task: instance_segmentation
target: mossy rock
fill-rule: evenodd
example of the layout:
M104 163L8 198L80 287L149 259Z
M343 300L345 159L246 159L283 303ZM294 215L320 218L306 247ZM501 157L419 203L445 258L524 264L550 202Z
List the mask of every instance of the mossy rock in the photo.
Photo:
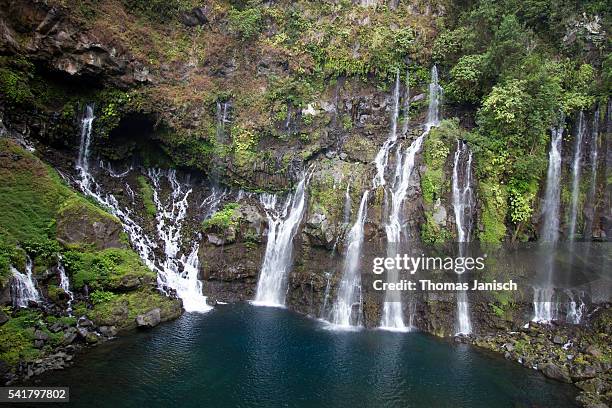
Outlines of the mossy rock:
M115 326L120 330L135 328L136 324L135 320L137 316L156 308L160 309L161 322L177 318L182 312L182 304L180 300L169 298L153 290L140 290L128 293L120 294L107 301L96 304L94 308L85 312L87 316L99 326Z
M99 250L109 248L122 248L126 247L122 227L118 219L100 209L78 196L74 196L63 203L60 208L57 215L57 240L68 247L77 247L88 246Z
M91 290L131 291L143 286L152 285L156 279L156 274L144 265L136 253L129 249L109 248L104 250L92 252L70 251L64 254L64 261L67 272L71 275L74 288L78 289L87 284Z

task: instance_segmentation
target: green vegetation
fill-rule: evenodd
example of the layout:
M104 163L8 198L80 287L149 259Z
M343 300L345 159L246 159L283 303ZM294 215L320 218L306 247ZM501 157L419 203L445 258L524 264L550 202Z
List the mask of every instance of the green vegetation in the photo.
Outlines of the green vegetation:
M166 23L176 19L181 11L185 11L199 4L196 2L188 0L121 0L127 9L136 14L145 16L145 17L157 22Z
M24 309L17 312L15 316L11 318L0 327L0 360L12 365L16 364L20 360L30 361L38 358L41 354L49 351L61 344L63 337L63 332L53 333L47 328L47 324L43 318L42 312ZM34 347L34 333L37 328L49 337L43 348L39 349ZM11 312L7 307L5 312Z
M587 33L584 28L577 29L573 44L561 43L569 18L580 19L584 10L586 19L605 12L604 2L595 1L558 5L552 1L529 1L504 0L496 2L482 1L473 2L467 7L457 4L458 14L446 20L448 24L435 41L433 57L448 74L448 81L443 84L450 103L476 108L476 127L468 137L475 154L479 187L479 196L483 204L481 241L498 242L506 237L505 222L514 226L514 237L523 239L519 234L522 228L528 227L535 208L538 188L546 167L546 153L551 127L558 119L561 111L567 116L575 114L580 110L592 108L597 99L609 94L609 84L603 81L596 66L602 62L599 57L586 52ZM605 42L593 43L599 52L604 52ZM604 21L603 25L609 28L609 21Z
M90 298L91 302L95 305L106 302L110 301L116 297L117 295L112 292L99 290L96 290L90 294Z
M40 350L33 348L34 332L34 325L41 320L41 315L37 312L25 310L20 312L18 316L11 319L0 327L0 360L4 361L9 364L16 364L20 359L31 360L37 358L40 354Z
M155 217L157 213L157 209L154 200L154 191L144 176L140 175L137 179L140 186L140 192L143 202L146 213L151 217Z
M126 329L135 327L135 319L137 315L145 313L155 308L160 308L162 319L173 317L180 313L177 301L164 296L158 292L151 290L143 289L124 293L112 294L109 292L103 292L98 297L93 309L84 308L83 304L76 305L74 309L86 315L98 325L104 325L115 326L120 329Z
M92 291L108 289L115 290L124 289L132 289L143 283L155 281L155 273L142 264L142 262L136 253L129 249L110 248L94 252L66 251L64 255L64 262L66 269L72 276L74 289L81 289L86 283Z
M231 228L236 228L239 223L239 203L226 203L222 209L218 211L210 218L202 222L202 227L204 231L224 232Z
M14 240L23 241L34 240L40 237L46 237L53 236L55 229L55 217L61 203L73 194L50 169L32 155L7 140L0 140L0 150L10 154L0 157L0 225L3 231Z
M55 172L33 155L6 139L1 139L0 149L4 154L0 156L0 286L4 286L8 280L11 264L23 271L26 253L34 260L34 274L42 273L57 263L58 255L63 254L63 262L74 289L79 291L86 283L91 291L89 300L93 305L93 311L84 303L75 305L75 313L96 315L105 311L106 305L111 304L120 298L129 300L129 311L125 319L118 322L119 326L132 327L135 315L149 310L157 305L161 305L169 317L178 315L181 311L176 300L166 298L152 289L157 275L144 265L137 254L129 248L109 248L97 250L91 242L59 243L55 232L71 229L76 224L103 222L118 222L115 217L107 213L66 186ZM74 317L43 316L41 312L26 309L14 313L8 308L3 311L11 317L0 328L0 360L12 365L21 360L30 361L43 356L56 348L63 340L63 330L53 333L47 328L58 321L72 327L76 322ZM46 294L51 301L61 300L62 289L50 281L46 286ZM38 329L48 336L42 347L34 347L34 333Z
M451 150L452 142L461 136L458 121L444 120L439 127L431 130L424 142L423 149L423 162L426 167L425 171L421 177L421 185L424 203L430 205L443 196L447 192L450 185L445 178L444 167Z
M262 30L262 12L260 8L247 8L243 10L238 10L232 7L228 14L228 20L230 31L245 39L249 39L253 37Z

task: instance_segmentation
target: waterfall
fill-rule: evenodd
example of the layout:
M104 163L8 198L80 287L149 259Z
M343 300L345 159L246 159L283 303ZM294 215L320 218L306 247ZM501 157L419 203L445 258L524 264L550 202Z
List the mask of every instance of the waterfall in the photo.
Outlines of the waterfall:
M76 167L80 177L78 184L83 191L88 191L91 183L91 176L89 172L89 159L92 129L94 117L94 109L92 104L86 105L85 114L82 119L79 150Z
M285 303L288 275L290 271L292 262L293 240L303 216L305 208L305 190L308 176L305 172L296 189L294 194L288 196L281 210L277 212L277 195L262 194L260 200L266 212L268 221L268 233L266 249L257 288L254 304L264 306L270 306L283 307Z
M325 273L326 281L326 285L324 293L324 298L322 306L319 315L322 318L326 316L327 305L329 297L331 286L331 281L332 273L328 272Z
M546 188L544 198L542 205L542 225L540 241L542 244L552 247L546 249L545 280L543 286L534 288L534 316L532 320L538 322L547 322L553 320L555 314L553 300L554 290L550 287L554 270L552 249L559 239L560 188L562 156L561 155L561 144L564 130L563 125L564 119L562 118L559 125L553 128L551 134L551 145L549 153L549 162L547 172Z
M177 296L183 300L184 309L188 312L205 312L211 309L201 291L201 283L197 278L197 244L193 246L188 258L178 256L180 250L182 222L186 214L188 206L187 198L192 190L185 191L177 180L175 171L148 170L148 174L154 186L154 200L157 210L156 220L158 237L164 244L164 257L161 261L155 256L156 243L135 220L132 212L129 208L121 206L113 194L106 194L90 172L89 165L90 145L92 141L92 123L94 119L93 105L87 105L86 112L82 120L79 154L76 166L79 178L77 183L85 194L90 196L106 208L121 221L124 231L129 235L132 246L139 255L147 267L156 272L159 290L169 295L167 288L175 291ZM172 189L169 205L164 205L160 197L160 179L162 175L166 177Z
M385 226L387 241L387 257L393 257L397 255L400 249L401 237L406 234L402 211L408 188L414 172L416 155L420 152L424 139L429 132L431 128L439 124L439 107L442 94L442 89L438 83L437 67L433 66L431 72L431 81L429 85L429 102L427 122L423 133L413 141L402 155L401 148L398 148L393 186L391 190L391 206L388 221ZM411 329L404 324L401 297L400 291L386 291L380 328L388 330L405 331ZM396 88L394 92L394 99L395 104L393 114L392 124L396 124L397 120L399 100L395 98L399 93L399 79L396 79ZM387 282L398 282L398 270L390 269L387 273ZM407 116L409 105L404 109ZM396 133L396 126L393 126L392 131ZM378 186L375 178L374 187ZM410 98L408 93L405 98ZM413 320L412 314L409 321ZM385 149L384 145L381 150Z
M344 262L342 279L340 283L336 300L331 313L330 320L333 324L342 327L358 326L360 323L360 313L354 313L354 306L357 305L359 310L361 305L361 274L359 269L360 263L361 248L364 240L364 226L367 215L367 211L368 189L363 194L355 223L350 230L346 240L347 247Z
M222 142L225 134L225 128L226 124L230 122L230 114L231 106L230 102L226 102L216 101L216 118L217 122L216 127L216 133L217 141Z
M443 94L443 90L439 83L437 67L434 65L431 71L431 81L429 85L429 103L428 110L427 129L428 131L431 127L438 126L440 122L439 115L439 107Z
M351 212L352 208L352 202L350 194L350 188L351 182L347 183L347 187L345 193L345 199L343 213L343 224L348 225L350 221Z
M212 188L211 193L204 199L200 205L200 208L206 208L203 218L206 219L210 218L218 209L220 204L227 195L229 193L224 189L219 188L215 183ZM240 190L237 196L236 201L240 201L244 195L244 191Z
M471 168L472 162L472 153L465 142L457 140L457 149L454 156L454 161L452 179L452 194L453 206L458 238L459 243L471 242L472 218L474 201L473 201L472 178L472 172Z
M582 147L582 143L586 128L583 111L580 111L577 132L575 137L574 156L572 166L572 185L571 208L568 237L571 241L575 241L575 236L577 220L577 211L580 188L581 165Z
M454 158L452 178L452 199L459 249L459 256L465 256L465 244L471 241L472 219L474 202L472 184L472 153L465 142L457 140L457 148L455 152ZM469 312L468 294L464 289L457 291L457 323L456 334L470 334L472 330Z
M69 315L72 315L72 308L71 306L74 299L74 295L70 288L70 283L63 264L61 256L58 261L57 267L59 274L59 280L60 288L67 294L69 298L67 311Z
M388 162L389 151L393 147L397 140L397 122L399 114L400 81L399 71L397 71L396 76L395 85L393 93L393 110L391 122L391 131L387 139L383 144L381 148L378 152L375 158L375 164L377 172L373 182L375 188L386 185L384 175Z
M199 239L195 240L187 257L183 255L178 256L182 240L182 229L189 205L188 198L193 189L184 189L176 177L176 171L172 169L165 171L158 169L149 169L148 174L153 184L153 199L157 209L156 221L158 238L164 243L164 257L157 274L157 278L160 288L168 287L176 291L177 296L182 299L185 310L189 312L205 312L212 309L206 302L206 298L202 293L202 283L198 280L199 266L198 254L199 244ZM172 190L168 201L165 205L160 197L162 175L165 176Z
M562 125L552 129L551 147L549 153L549 162L547 172L547 177L545 194L542 209L542 215L543 223L540 242L551 243L557 243L559 236L559 226L560 194L561 164L562 159L561 154L561 145L564 129Z
M586 203L591 207L590 217L585 217L584 238L586 240L592 240L593 226L596 209L596 205L595 201L597 189L597 173L598 151L598 142L599 126L600 112L598 107L594 113L592 127L591 131L590 150L591 174L591 183L589 191L589 197Z
M416 155L421 149L425 134L424 132L406 150L404 154L398 153L394 186L391 192L391 206L388 221L385 227L387 242L387 257L394 257L399 253L402 234L403 232L405 236L402 213L403 204L406 197L410 180L414 171ZM381 323L381 327L386 329L403 331L409 329L404 323L400 292L394 291L386 291ZM397 282L399 277L397 269L388 269L387 276L387 282Z
M566 293L569 299L568 307L566 315L566 322L573 324L580 324L583 316L586 310L586 305L583 298L585 293L578 292L575 296L570 290L567 290Z
M9 266L13 276L11 283L10 290L13 306L17 308L23 308L28 307L29 302L39 302L41 299L40 295L36 287L36 283L32 273L33 263L29 255L26 259L26 268L25 273L22 273L12 266Z
M408 69L406 72L405 89L403 109L404 109L402 131L402 136L406 137L408 132L409 126L409 118L410 100L410 96L409 79L410 77Z

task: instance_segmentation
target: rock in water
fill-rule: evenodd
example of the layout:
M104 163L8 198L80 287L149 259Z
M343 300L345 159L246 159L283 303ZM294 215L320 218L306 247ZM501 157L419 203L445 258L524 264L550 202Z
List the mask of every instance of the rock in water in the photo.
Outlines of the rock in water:
M147 312L136 317L136 322L138 327L154 327L158 325L161 321L161 312L159 308L155 308Z
M561 367L556 365L552 363L547 363L539 367L540 370L546 377L567 383L571 383L571 379L568 371L565 367Z

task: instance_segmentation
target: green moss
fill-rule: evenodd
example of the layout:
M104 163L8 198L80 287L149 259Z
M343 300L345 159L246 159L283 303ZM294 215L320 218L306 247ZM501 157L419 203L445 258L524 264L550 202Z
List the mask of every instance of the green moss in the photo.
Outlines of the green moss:
M222 209L213 214L213 216L202 222L202 227L204 231L208 231L223 232L232 227L234 228L238 226L239 220L239 209L240 205L237 203L227 203Z
M145 313L155 308L160 308L162 317L175 315L178 305L178 301L164 296L156 291L146 290L133 291L133 292L117 294L106 300L96 303L92 309L83 309L85 314L96 323L100 325L113 325L121 329L129 328L135 326L135 319L137 315Z
M67 271L72 277L72 282L75 289L81 289L86 283L92 291L101 290L133 289L147 282L153 282L156 274L146 267L135 252L129 249L109 248L104 250L95 252L67 251L64 255L64 263Z
M16 364L19 360L32 361L40 356L41 351L33 346L35 325L42 323L41 315L38 311L22 310L16 316L12 318L0 327L0 359L10 365Z
M446 228L442 227L435 222L432 215L429 213L425 213L425 217L426 219L425 223L421 225L421 238L423 242L431 245L436 244L440 244L448 241L452 239L452 234Z
M450 143L461 136L457 121L444 120L438 128L433 128L428 135L423 144L423 163L425 166L425 170L421 177L421 187L423 196L423 200L426 205L431 205L439 198L444 196L449 188L449 184L446 179L444 172L445 163L450 153Z
M94 305L110 301L116 297L117 295L111 292L107 291L96 290L90 294L90 299L91 301Z
M22 73L8 68L0 68L0 88L5 96L13 103L19 104L32 101L33 97L28 81L30 79Z
M232 7L228 14L229 30L244 39L249 39L255 36L262 28L262 10L256 7L252 8L247 8L243 10L238 10Z
M95 219L106 218L118 222L118 220L66 186L56 172L33 155L12 142L6 140L0 140L0 149L10 154L0 156L0 235L3 231L14 240L23 243L29 242L33 243L47 241L55 238L56 222L57 218L71 218L85 216Z
M140 187L140 192L143 202L146 213L151 217L155 217L157 213L157 209L154 200L154 191L144 176L140 175L137 179Z
M506 234L506 230L505 219L507 211L507 194L505 186L489 181L481 181L479 184L479 195L482 204L481 215L481 222L482 228L479 234L480 241L484 243L496 244L501 242L504 238Z

